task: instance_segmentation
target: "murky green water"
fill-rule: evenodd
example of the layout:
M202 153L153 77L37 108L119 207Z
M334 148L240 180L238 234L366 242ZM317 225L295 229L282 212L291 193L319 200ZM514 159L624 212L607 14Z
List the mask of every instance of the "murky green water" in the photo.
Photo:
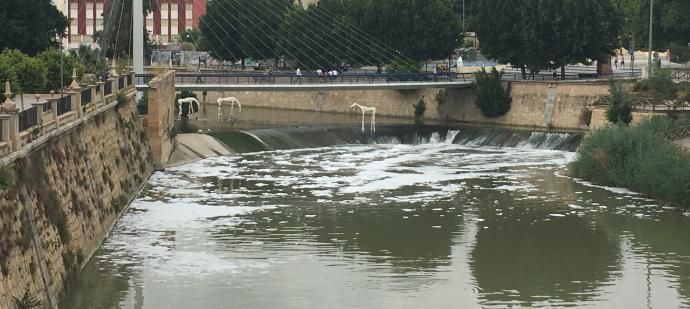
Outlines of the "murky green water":
M61 308L502 308L507 307L690 308L690 217L679 210L667 209L629 192L592 186L564 177L564 164L573 157L573 153L534 149L463 146L434 141L418 145L361 145L247 154L211 159L157 173L142 196L132 205L62 304Z

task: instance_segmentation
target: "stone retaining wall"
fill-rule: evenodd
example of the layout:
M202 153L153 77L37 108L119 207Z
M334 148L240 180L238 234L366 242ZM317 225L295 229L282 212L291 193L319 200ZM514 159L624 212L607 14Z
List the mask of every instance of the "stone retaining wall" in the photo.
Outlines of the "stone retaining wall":
M505 116L491 119L484 117L475 103L474 91L471 87L463 88L410 90L329 91L323 92L296 91L292 92L209 92L205 100L207 104L215 105L216 98L224 96L236 96L244 106L278 108L282 109L345 113L354 113L349 107L353 103L377 107L377 115L414 118L414 105L423 99L427 105L424 119L492 125L503 125L574 130L588 130L586 113L590 106L599 96L608 95L609 88L608 81L573 81L551 82L513 81L503 83L510 91L513 99L511 109ZM202 93L197 93L198 98L203 99Z
M63 125L67 130L55 130L41 143L24 147L22 152L0 170L0 253L0 308L14 308L12 297L21 297L26 288L47 307L56 308L61 295L98 247L130 201L136 194L153 170L153 164L147 137L133 102L134 88L123 89L127 92L127 102L111 101L93 113Z

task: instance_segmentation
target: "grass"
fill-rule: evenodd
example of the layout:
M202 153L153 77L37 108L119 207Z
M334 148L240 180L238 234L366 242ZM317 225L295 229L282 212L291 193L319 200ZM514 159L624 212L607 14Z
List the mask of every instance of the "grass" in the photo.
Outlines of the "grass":
M683 125L664 118L654 118L633 126L613 126L594 132L592 136L583 141L577 152L576 158L570 165L570 170L573 176L591 181L597 184L609 186L625 187L648 196L659 199L673 205L684 207L690 207L690 155L680 149L671 142L664 138L665 133L672 128Z

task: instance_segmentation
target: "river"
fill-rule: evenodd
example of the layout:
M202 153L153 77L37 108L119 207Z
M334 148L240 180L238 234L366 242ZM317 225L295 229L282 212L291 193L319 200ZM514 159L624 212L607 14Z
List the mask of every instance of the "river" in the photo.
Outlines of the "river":
M524 141L512 147L479 146L481 141L457 143L456 131L444 137L437 134L416 144L401 144L394 138L379 143L259 152L207 159L155 173L138 199L133 203L62 301L61 308L500 308L507 307L677 308L690 307L690 217L680 210L667 207L623 189L598 187L567 177L565 166L575 154Z

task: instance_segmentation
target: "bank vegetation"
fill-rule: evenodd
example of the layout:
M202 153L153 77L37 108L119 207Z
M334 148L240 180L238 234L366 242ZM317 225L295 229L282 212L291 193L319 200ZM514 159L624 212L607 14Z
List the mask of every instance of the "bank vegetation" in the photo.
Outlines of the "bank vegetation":
M579 148L575 159L570 165L570 171L574 177L588 180L599 185L624 187L651 197L656 198L673 205L683 207L690 207L690 154L666 138L666 134L671 130L684 125L688 125L687 121L675 121L666 118L656 117L631 126L621 125L614 125L595 132L589 138L585 139Z

